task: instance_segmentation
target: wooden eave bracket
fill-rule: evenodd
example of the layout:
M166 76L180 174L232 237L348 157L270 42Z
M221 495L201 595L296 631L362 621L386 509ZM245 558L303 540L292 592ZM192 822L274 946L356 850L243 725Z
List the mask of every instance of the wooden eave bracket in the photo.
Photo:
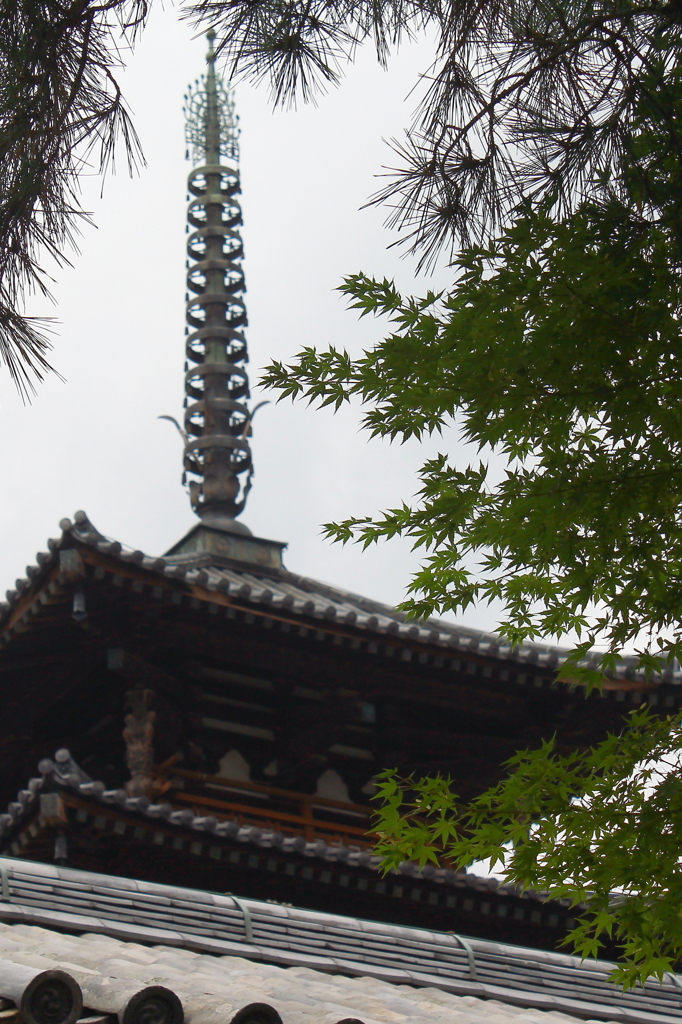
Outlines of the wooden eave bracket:
M51 573L48 577L40 586L30 589L28 593L19 599L5 626L3 634L9 631L24 631L27 625L26 616L31 617L39 611L40 606L60 603L67 592L63 585L65 581L62 574L57 566L53 566Z

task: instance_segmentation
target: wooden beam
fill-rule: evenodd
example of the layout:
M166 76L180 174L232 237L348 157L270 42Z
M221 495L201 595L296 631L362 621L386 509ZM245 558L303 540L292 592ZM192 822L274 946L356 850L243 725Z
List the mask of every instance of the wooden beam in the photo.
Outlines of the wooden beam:
M329 822L323 819L315 818L309 814L293 814L264 807L256 807L234 803L200 795L182 792L177 792L169 799L193 806L217 810L228 816L247 816L261 822L280 822L298 826L302 832L311 827L315 830L364 837L369 846L369 841L366 837L370 834L370 830L335 822Z
M256 792L298 802L355 812L367 815L372 814L372 808L367 806L323 797L315 794L304 794L299 792L244 780L235 780L227 777L182 769L178 769L174 767L172 773L183 779L228 787L235 790L242 790L246 793L251 792ZM156 769L158 775L162 774L163 765Z

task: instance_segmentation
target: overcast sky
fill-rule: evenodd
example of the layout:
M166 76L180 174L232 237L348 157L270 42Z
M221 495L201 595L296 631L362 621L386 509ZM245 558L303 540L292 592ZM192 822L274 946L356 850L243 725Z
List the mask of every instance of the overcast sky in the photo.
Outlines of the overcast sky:
M92 211L97 228L86 227L72 269L58 273L54 288L57 325L53 363L65 379L52 378L40 386L32 405L23 407L5 372L0 377L0 395L4 437L0 566L3 592L58 532L58 521L82 507L103 534L151 554L163 554L195 521L181 483L181 440L169 423L156 419L161 413L181 417L183 392L186 163L181 99L188 83L203 71L206 44L177 19L177 11L158 7L121 80L147 157L147 167L130 180L121 161L119 174L107 180L102 198L97 176L83 182L84 207ZM378 67L370 48L363 52L340 89L320 98L317 106L273 113L266 88L237 87L236 100L242 128L241 163L251 380L271 358L288 359L303 345L334 343L358 351L380 335L381 323L359 322L335 290L345 274L358 271L395 278L408 293L446 284L450 275L444 266L431 278L416 278L414 262L386 248L394 239L383 226L386 210L360 210L392 156L384 140L401 134L416 103L409 95L419 72L429 65L429 47L423 44L403 49L386 73ZM292 570L393 604L399 601L416 559L406 544L397 541L368 552L329 544L320 537L320 523L354 514L372 513L413 496L419 461L441 448L457 455L453 436L427 447L370 441L358 428L358 409L335 415L288 403L264 407L255 419L253 488L243 519L256 535L287 541L286 565ZM468 612L461 620L487 630L495 626L495 615L485 608ZM44 306L29 301L28 312L46 313Z

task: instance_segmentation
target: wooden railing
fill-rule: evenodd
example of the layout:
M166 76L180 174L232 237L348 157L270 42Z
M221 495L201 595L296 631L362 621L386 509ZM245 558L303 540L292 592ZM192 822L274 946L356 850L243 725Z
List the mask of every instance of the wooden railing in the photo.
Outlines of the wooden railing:
M155 769L156 799L163 797L173 804L182 804L192 808L197 813L209 813L221 820L235 820L240 824L254 825L275 829L289 835L301 835L309 841L319 838L338 841L369 848L375 844L371 831L372 808L365 806L311 794L305 794L259 783L177 768L167 762ZM234 798L211 796L205 790L214 787L234 794ZM258 805L245 803L249 799L258 799ZM188 784L187 788L179 786L173 780ZM348 818L355 820L356 824L348 824Z

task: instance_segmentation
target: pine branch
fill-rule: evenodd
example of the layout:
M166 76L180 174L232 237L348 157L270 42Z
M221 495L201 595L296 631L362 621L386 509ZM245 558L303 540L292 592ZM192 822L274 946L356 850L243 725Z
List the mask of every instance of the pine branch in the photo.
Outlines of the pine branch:
M69 262L67 253L75 249L79 223L85 216L77 199L77 179L89 159L95 154L101 174L111 165L117 140L122 140L130 169L143 158L113 73L121 64L118 48L121 39L131 45L148 12L145 0L115 0L99 5L83 0L61 3L56 0L2 0L0 7L0 257L0 358L25 396L32 387L31 378L41 380L50 367L46 356L51 342L35 320L18 311L25 295L34 292L49 294L45 258L63 267Z
M646 94L665 92L668 76L682 44L681 25L669 3L578 0L452 0L420 0L416 2L345 0L189 0L184 15L198 25L210 22L218 28L221 51L232 75L270 80L277 104L310 99L318 89L337 83L359 45L371 39L382 64L401 41L430 29L438 32L434 63L423 78L429 85L405 140L393 144L401 162L372 201L390 206L389 225L401 231L401 240L428 265L444 250L450 255L459 246L487 240L523 201L550 204L559 217L571 212L582 201L627 196L633 167L629 133L638 108ZM679 150L682 137L671 120L669 143Z

